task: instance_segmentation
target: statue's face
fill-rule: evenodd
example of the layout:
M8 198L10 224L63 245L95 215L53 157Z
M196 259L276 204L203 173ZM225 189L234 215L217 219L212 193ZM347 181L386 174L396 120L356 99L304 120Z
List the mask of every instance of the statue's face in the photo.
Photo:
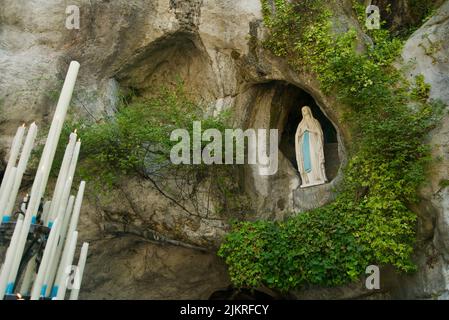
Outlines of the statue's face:
M302 107L302 113L303 117L310 117L310 112L308 108L304 107L303 109Z

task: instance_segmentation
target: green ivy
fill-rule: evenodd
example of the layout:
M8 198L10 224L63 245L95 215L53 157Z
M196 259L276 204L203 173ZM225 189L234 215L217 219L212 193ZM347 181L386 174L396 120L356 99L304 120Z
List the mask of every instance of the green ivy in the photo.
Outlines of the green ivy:
M262 44L275 55L285 58L297 72L309 72L317 75L324 93L334 96L348 107L345 118L351 131L352 141L349 163L345 171L345 177L336 201L325 207L299 214L283 222L256 221L236 223L219 250L219 255L225 259L233 283L239 287L253 287L264 285L285 291L308 285L341 285L358 279L369 265L392 265L400 271L408 272L416 269L411 259L415 240L416 214L409 209L409 204L417 201L417 187L425 181L425 167L430 160L429 149L423 142L426 135L438 120L437 103L428 102L429 85L425 84L423 77L417 77L415 86L407 82L399 71L391 66L402 48L402 41L392 38L387 30L365 30L372 40L363 44L356 30L352 29L339 35L332 32L332 15L324 1L296 1L274 0L275 7L267 0L261 0L265 24L270 32L269 39ZM362 53L355 49L361 42L365 47ZM357 12L361 15L360 8L356 6Z
M89 187L104 195L118 187L126 177L136 177L158 181L158 187L178 201L196 201L189 196L188 190L193 189L208 177L213 177L209 189L214 191L214 196L209 199L216 204L214 209L220 214L248 212L248 201L242 193L238 184L232 177L236 175L237 168L232 165L209 166L205 165L173 165L170 160L171 149L179 141L170 141L170 135L174 129L186 129L192 138L192 121L200 121L202 132L209 129L218 129L223 135L230 117L229 112L222 112L219 117L207 117L204 113L204 108L189 97L181 81L173 88L159 88L150 98L139 97L131 90L120 98L118 110L113 117L108 117L98 121L91 121L87 119L77 119L74 115L70 115L63 128L62 137L68 137L70 133L77 129L82 145L76 177L89 181ZM60 138L51 175L56 178L61 165L67 140ZM40 146L33 158L35 166L44 146ZM165 181L175 181L169 186ZM207 142L202 141L203 149Z

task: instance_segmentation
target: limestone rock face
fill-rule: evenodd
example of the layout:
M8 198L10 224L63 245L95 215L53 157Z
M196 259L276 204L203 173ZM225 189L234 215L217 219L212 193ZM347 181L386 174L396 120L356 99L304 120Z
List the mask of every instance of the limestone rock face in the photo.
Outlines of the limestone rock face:
M423 186L421 193L423 200L419 209L421 230L428 230L421 233L420 250L418 254L419 268L418 274L408 279L405 291L408 296L418 295L424 297L435 297L447 295L449 288L449 189L445 183L449 176L449 117L446 109L441 123L431 134L429 138L433 151L433 156L436 161L432 165L430 176L427 184ZM449 2L445 2L433 16L430 20L412 35L405 45L402 55L404 62L412 66L407 74L411 78L419 74L424 75L425 81L431 85L430 97L449 106L449 45L446 39L449 31Z
M39 0L29 1L3 0L0 9L0 153L3 162L15 130L22 122L36 121L44 125L50 118L70 59L82 63L72 105L75 113L97 120L106 115L114 115L120 89L132 88L149 97L159 86L174 84L179 77L184 80L187 90L214 115L228 108L234 110L236 127L278 129L280 142L279 168L275 176L259 176L257 166L246 166L242 171L243 186L254 204L252 218L282 219L293 214L326 204L334 198L334 188L341 180L350 138L348 129L342 121L342 106L333 98L322 94L315 76L294 72L283 59L276 58L257 44L266 34L262 20L260 0L235 1L227 0L114 0L74 0L70 2L80 8L80 30L66 29L66 0ZM222 262L213 253L229 228L228 219L214 212L200 212L192 216L164 197L149 181L130 179L110 199L90 193L83 208L80 230L81 241L89 241L93 244L86 271L84 298L207 298L212 292L230 284ZM444 161L437 165L429 186L423 190L423 205L416 210L420 212L420 233L425 241L416 258L424 264L433 256L435 261L413 278L401 279L396 287L408 284L404 292L396 291L397 296L429 297L447 291L448 279L449 190L438 186L440 181L448 176L448 134L449 119L445 118L444 123L432 134L431 141L436 156L442 156ZM313 110L320 113L333 133L326 150L331 183L320 187L301 190L299 176L291 157L291 145L287 134L304 104L312 104ZM447 20L449 1L439 12L411 37L404 50L404 60L418 59L412 73L422 72L432 87L432 97L449 101L448 71ZM335 3L335 11L342 32L352 26L361 32L349 0ZM315 291L308 297L353 297L347 289L327 294Z

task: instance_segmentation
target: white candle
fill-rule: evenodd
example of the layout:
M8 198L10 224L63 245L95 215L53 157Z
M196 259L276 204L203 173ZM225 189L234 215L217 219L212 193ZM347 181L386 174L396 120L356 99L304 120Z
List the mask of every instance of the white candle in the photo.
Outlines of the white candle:
M7 179L4 184L3 184L5 188L3 193L0 198L0 222L8 222L9 220L10 213L7 213L6 211L8 204L9 198L11 194L17 172L17 168L13 167L10 171L10 172L6 179Z
M12 189L8 202L7 206L4 211L8 221L15 204L18 193L26 167L29 161L30 156L33 148L37 133L37 127L34 122L30 127L23 148L17 168L17 171Z
M43 221L43 225L47 225L48 216L51 205L51 201L46 201L43 207L42 217L41 220Z
M32 283L34 279L36 272L36 256L33 256L28 263L27 266L19 292L23 295L29 295Z
M17 221L12 238L11 239L11 243L7 251L6 256L5 262L1 271L0 278L0 300L3 300L8 284L8 278L12 264L13 260L10 256L14 256L15 251L23 224L24 219L23 215L20 215ZM11 289L13 288L8 288Z
M30 127L27 134L23 148L21 152L20 159L18 165L18 169L25 171L27 164L28 164L32 149L33 149L35 141L37 134L38 128L35 122L33 122L30 126Z
M77 231L76 231L69 235L70 239L69 248L67 248L68 252L67 256L66 254L65 260L61 261L61 264L64 268L66 272L70 270L72 265L77 243L78 233ZM58 289L56 299L59 300L64 300L67 287L67 273L64 281L61 281L58 285ZM75 286L78 285L76 277L77 275L75 272Z
M58 209L58 213L57 217L55 221L58 220L59 222L58 226L53 226L51 232L55 231L54 232L54 240L50 241L46 246L44 251L44 255L42 259L41 266L39 269L35 284L37 283L41 291L40 295L44 296L47 291L45 280L49 273L51 268L52 260L55 255L57 244L59 240L61 233L62 229L62 225L64 220L65 211L67 207L72 181L71 179L68 179L65 185L61 201ZM37 294L33 286L33 291L32 295Z
M19 127L13 140L12 146L11 147L10 154L6 169L4 175L2 183L0 187L0 197L2 196L5 190L5 186L3 182L5 182L12 168L16 166L17 158L19 154L25 130L25 125L21 125L23 126Z
M13 261L8 281L13 284L14 284L20 264L28 235L32 217L30 213L38 210L39 201L37 201L37 197L30 197L29 203L20 234L18 244L13 257L11 257ZM35 178L34 184L35 183L39 186L42 179L42 173L38 172Z
M71 217L69 229L67 234L72 234L77 228L82 203L86 184L85 181L82 181L79 188L74 207L73 213ZM57 293L58 288L57 287L60 282L64 276L65 269L61 263L58 270L56 275L54 292ZM65 260L68 253L67 248L69 248L69 237L67 237L64 245L64 249L62 255L61 261ZM56 297L56 294L52 295Z
M80 141L76 142L75 147L73 151L72 157L70 160L66 174L66 180L64 181L70 181L70 187L73 180L73 177L75 172L78 159L80 150L81 142ZM57 212L58 207L55 206L55 212L51 213L52 215L49 223L51 224L52 219L54 219L58 213L58 210ZM61 193L60 199L54 200L57 201L61 201L62 199L62 195Z
M75 133L71 133L69 138L69 142L67 145L61 166L56 183L52 200L52 205L50 209L50 221L54 220L56 216L55 212L58 207L61 197L63 188L66 180L67 180L67 176L75 147L77 136Z
M56 245L56 249L54 254L51 259L50 265L43 284L47 287L46 297L50 295L53 284L55 278L58 265L60 261L63 245L65 242L68 235L67 231L72 212L75 199L75 196L70 196L64 217L64 220L62 226L60 235L59 240Z
M31 295L31 300L39 300L41 295L42 285L44 279L45 273L44 273L47 268L49 260L50 250L52 244L57 237L58 223L60 222L56 219L53 227L50 232L41 262L32 290Z
M80 65L77 61L71 61L62 90L60 96L56 109L51 128L55 125L54 131L47 139L55 140L55 143L52 143L48 151L49 155L47 163L50 167L53 161L62 128L67 112L73 92ZM48 179L48 174L44 175L43 185L46 186ZM49 174L50 169L48 169ZM45 147L44 150L45 153Z
M80 287L81 286L84 272L87 259L88 249L89 245L88 243L84 243L82 247L80 256L78 264L78 268L77 273L78 271L77 281L78 287L75 287L71 292L70 296L70 300L78 300L79 293Z
M39 203L44 193L49 174L60 135L72 94L79 68L79 62L73 61L70 65L61 94L50 129L40 162L38 167L38 171L35 178L30 196L30 203L27 210L20 235L18 245L15 254L9 277L10 281L14 282L16 278L21 259L23 254L26 242L33 217L37 212L39 207Z

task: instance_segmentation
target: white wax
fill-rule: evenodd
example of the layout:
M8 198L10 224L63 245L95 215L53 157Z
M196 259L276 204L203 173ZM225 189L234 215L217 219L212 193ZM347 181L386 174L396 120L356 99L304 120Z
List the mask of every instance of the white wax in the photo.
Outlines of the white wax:
M70 65L66 78L50 129L37 172L30 195L30 204L27 210L20 235L17 249L14 257L14 261L9 276L10 281L14 282L16 278L21 259L23 254L32 219L36 215L40 201L45 191L46 185L57 146L67 111L70 102L79 68L79 62L73 61Z
M55 212L58 207L61 197L63 188L66 180L67 180L67 176L75 147L77 136L75 133L71 133L69 138L69 142L66 147L65 152L61 166L58 176L53 195L52 201L52 205L50 209L51 214L49 220L52 221L57 217Z
M37 197L30 197L29 203L20 234L18 244L13 258L12 256L13 262L9 276L9 283L14 283L15 281L22 257L31 224L32 216L31 212L37 212L39 203L37 200ZM35 179L34 184L39 185L42 178L42 173L38 172Z
M73 213L71 217L69 229L67 234L72 234L77 228L82 203L86 184L85 181L82 181L79 188L74 207ZM62 281L62 277L64 277L64 273L65 271L63 265L60 265L56 275L55 284L56 285ZM69 239L67 236L64 246L64 250L62 256L61 261L64 261L66 255L69 252L65 249L69 247Z
M83 243L79 260L78 265L78 271L79 275L77 278L79 286L81 286L85 267L87 259L88 250L89 244L87 243ZM78 288L73 288L70 295L70 300L78 300L79 293L80 289Z
M8 175L9 175L12 168L16 166L17 158L19 154L25 130L25 126L22 126L18 128L11 147L10 154L6 169L4 173L4 175L2 183L0 187L0 197L2 196L5 191L5 187L4 183L7 179Z
M62 229L62 225L64 220L72 183L71 179L66 181L62 197L58 210L58 215L56 219L60 222L57 227L52 227L52 231L55 231L55 237L53 241L47 244L45 251L49 252L47 256L43 255L47 258L44 265L44 258L42 258L41 266L46 265L44 270L39 269L38 278L42 273L41 277L43 278L39 278L40 286L47 285L44 281L48 278L53 259L55 255L57 246L61 233ZM44 291L47 292L47 290Z
M49 139L55 140L48 149L48 156L47 165L48 173L44 176L43 185L46 186L48 180L49 174L56 150L60 135L70 102L78 73L80 65L77 61L71 61L62 90L60 96L56 109L51 128L55 126L54 132L47 138L47 143ZM45 153L45 147L44 150Z
M33 148L37 133L37 127L35 123L32 123L28 132L23 148L21 152L20 159L17 167L17 171L12 189L9 198L7 206L4 211L6 215L10 216L14 207L22 180L27 165Z
M44 284L47 285L47 291L46 296L50 295L53 284L55 278L58 265L60 261L61 256L63 247L63 245L68 237L67 231L73 208L74 204L75 198L74 196L70 196L64 217L64 220L62 226L60 235L59 240L56 245L56 249L54 255L52 255L51 264L50 262L49 268L44 281Z
M78 233L77 231L76 231L69 235L70 239L69 248L67 248L68 252L66 256L64 261L61 261L62 266L64 267L65 271L68 271L72 265L77 243ZM64 277L65 279L58 284L58 292L56 298L58 300L64 300L67 287L67 282L68 282L66 277ZM75 274L75 285L77 285L77 280L76 278L77 274Z
M25 171L26 169L27 164L28 164L32 149L33 149L38 130L38 128L35 122L33 122L30 126L30 127L27 134L23 148L21 152L20 159L18 165L18 169Z
M43 207L43 210L41 220L43 221L43 225L47 225L47 221L49 212L51 205L51 201L46 201Z
M17 221L12 238L11 239L11 243L8 249L6 254L6 258L0 275L0 301L3 300L8 283L9 274L13 261L12 256L13 258L17 246L24 219L23 215L20 215Z
M80 141L79 141L75 143L75 147L73 151L72 157L69 164L68 169L66 173L66 180L64 181L70 181L70 188L73 181L73 177L75 172L78 159L81 145ZM50 219L50 223L55 217L58 213L57 209L59 208L55 206L55 212L53 212L51 217ZM63 197L61 193L61 198L57 201L62 201ZM58 205L60 204L59 202Z
M10 170L10 172L6 179L5 184L3 184L5 187L4 191L0 198L0 225L2 222L4 214L5 216L9 216L12 214L6 211L8 206L9 198L12 192L12 190L17 173L17 169L18 168L14 167Z
M28 263L27 266L19 292L23 295L29 295L32 283L34 279L36 272L36 256L33 256Z
M52 228L49 235L44 252L38 272L32 289L31 296L31 300L39 300L41 293L42 286L46 270L48 265L50 252L51 247L57 237L58 223L60 222L56 219Z

